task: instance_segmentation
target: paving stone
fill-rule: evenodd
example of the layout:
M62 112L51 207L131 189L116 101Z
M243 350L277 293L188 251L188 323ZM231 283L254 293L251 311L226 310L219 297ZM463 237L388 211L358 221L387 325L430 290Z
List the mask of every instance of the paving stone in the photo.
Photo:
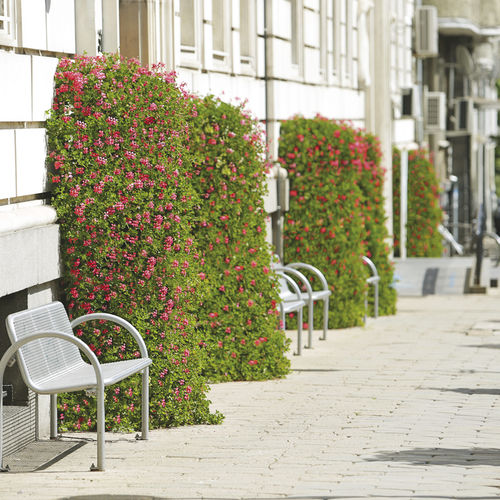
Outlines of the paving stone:
M196 426L152 431L149 442L135 441L132 435L107 434L106 450L108 469L101 473L89 473L88 468L96 453L95 435L87 433L74 435L91 441L42 472L1 475L0 498L24 498L61 499L88 492L97 495L111 495L124 489L132 496L148 495L163 498L316 498L343 496L351 498L495 498L500 494L498 474L500 463L500 366L498 362L500 339L489 326L500 322L500 309L495 296L432 297L398 299L398 315L370 321L363 327L329 332L328 340L315 343L315 349L305 351L301 357L291 356L293 372L284 380L215 384L209 396L213 407L227 416L222 426Z

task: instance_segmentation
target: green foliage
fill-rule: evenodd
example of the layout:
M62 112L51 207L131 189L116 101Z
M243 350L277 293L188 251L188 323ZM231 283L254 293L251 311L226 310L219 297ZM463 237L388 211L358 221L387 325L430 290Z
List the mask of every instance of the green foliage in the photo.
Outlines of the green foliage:
M366 254L375 265L380 276L379 289L379 315L390 315L396 313L396 304L397 296L396 291L392 285L394 280L393 271L393 265L389 258L390 249L387 243L389 236L385 222L386 218L384 205L383 186L385 169L380 165L382 155L378 138L370 134L361 134L365 141L366 151L359 180L359 185L364 195L363 207L366 241ZM374 288L370 287L369 306L373 307Z
M201 298L206 294L202 257L193 238L193 222L199 219L200 200L190 180L192 169L188 125L194 114L193 101L176 87L173 75L164 73L160 66L150 70L143 68L135 61L124 62L116 56L61 59L55 77L55 95L52 111L47 123L49 162L52 166L53 202L60 220L63 284L68 309L72 317L95 311L106 311L123 317L136 326L143 336L152 360L150 394L151 425L155 427L220 422L221 414L210 414L206 382L201 373L206 361L205 339L196 321ZM77 334L83 337L103 362L138 356L135 342L116 326L99 323L78 328ZM113 430L138 428L140 417L140 402L137 379L127 380L106 391L107 427ZM93 428L95 424L95 408L81 393L61 396L60 417L63 428Z
M282 123L279 150L279 160L288 171L290 180L290 210L285 216L284 239L284 262L302 261L313 265L323 272L332 291L330 303L329 328L347 327L361 324L364 314L364 295L367 272L362 262L362 257L366 252L362 207L363 194L358 184L358 171L350 165L361 166L362 153L356 144L356 132L346 125L333 122L322 118L306 119L300 117ZM320 308L316 308L318 313L314 323L319 324Z
M280 161L288 170L291 184L290 199L290 208L285 221L285 262L302 261L318 267L325 275L333 294L330 304L329 328L360 325L364 314L363 296L366 289L365 279L370 273L363 264L361 257L366 254L374 263L380 276L379 305L379 314L395 314L396 294L392 287L393 269L389 259L389 249L386 241L388 234L385 224L383 189L384 170L380 164L381 152L377 138L347 125L322 118L306 119L299 117L282 123L279 153ZM321 313L318 308L315 312L315 324L319 325ZM369 290L369 302L373 308L373 290Z
M205 299L199 312L200 320L207 326L210 342L214 347L204 371L211 380L252 380L279 377L288 373L289 362L284 354L289 344L279 326L278 295L274 274L270 270L271 247L266 241L266 224L263 200L266 190L265 144L257 122L244 109L209 96L197 102L197 115L193 125L192 150L199 155L192 183L202 200L203 217L196 231L196 239L204 250L205 272L212 291Z
M442 238L438 230L438 226L442 221L443 215L439 203L439 191L438 182L435 170L425 150L413 150L408 153L408 204L407 237L406 248L408 257L440 257L443 251ZM393 203L394 251L397 256L400 252L400 176L401 152L394 147L393 154Z

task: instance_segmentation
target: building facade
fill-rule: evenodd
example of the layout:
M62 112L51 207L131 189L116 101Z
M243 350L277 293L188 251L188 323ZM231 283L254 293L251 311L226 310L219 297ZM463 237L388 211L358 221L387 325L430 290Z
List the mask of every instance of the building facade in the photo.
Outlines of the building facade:
M457 240L470 249L478 243L476 236L478 232L494 231L493 216L497 203L495 184L495 149L498 132L497 118L499 106L496 83L500 75L500 4L494 1L484 0L477 2L439 0L423 2L437 10L439 37L439 56L425 61L423 68L423 85L430 93L443 100L444 106L442 123L429 135L429 143L435 154L438 171L443 182L444 193L443 202L448 218L448 225Z
M58 228L55 213L48 201L44 120L52 99L53 77L59 57L119 51L123 56L138 58L143 64L164 63L167 69L175 70L190 91L201 95L213 94L229 101L245 100L250 111L260 119L267 132L270 161L276 162L280 121L299 114L309 118L319 114L332 119L348 121L380 137L387 174L385 188L387 223L392 234L392 191L391 158L394 144L405 151L427 142L435 151L444 186L451 181L446 161L451 150L441 147L447 142L453 146L453 160L462 153L444 129L429 133L424 114L425 91L448 91L451 72L437 49L449 52L443 38L450 33L440 23L441 43L436 45L438 26L420 19L420 0L0 0L0 354L9 345L3 325L5 316L12 311L45 303L57 298L59 271ZM20 380L14 364L7 375L8 396L12 392L10 411L13 416L6 424L6 453L35 438L48 436L48 401L30 395ZM270 216L268 234L279 250L282 214L287 204L286 171L275 165L269 177L269 192L265 206ZM493 98L490 91L478 97ZM482 156L490 154L489 145Z

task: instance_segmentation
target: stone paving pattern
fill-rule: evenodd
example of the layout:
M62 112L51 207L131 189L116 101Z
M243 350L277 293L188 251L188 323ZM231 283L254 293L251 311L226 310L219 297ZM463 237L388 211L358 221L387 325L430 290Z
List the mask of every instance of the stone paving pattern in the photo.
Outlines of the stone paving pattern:
M286 379L263 382L244 382L213 385L210 397L214 407L226 414L221 426L195 426L152 431L150 441L135 441L132 435L108 434L106 446L107 471L89 473L88 468L95 459L95 435L84 434L90 442L43 471L28 473L12 473L0 475L0 498L75 499L192 499L196 498L225 499L273 498L318 499L338 498L437 499L500 499L500 295L400 297L397 316L369 320L365 327L330 331L326 341L315 340L314 348L291 360L293 371Z

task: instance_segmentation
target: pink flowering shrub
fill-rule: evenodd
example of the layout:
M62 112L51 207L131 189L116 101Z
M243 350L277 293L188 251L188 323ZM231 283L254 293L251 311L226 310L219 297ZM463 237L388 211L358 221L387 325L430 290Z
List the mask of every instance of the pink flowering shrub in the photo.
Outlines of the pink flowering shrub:
M379 289L379 315L390 315L396 313L396 306L397 294L393 286L394 274L393 264L390 260L390 249L387 243L389 234L385 223L386 219L384 203L383 188L385 170L381 165L381 159L382 155L378 138L368 133L360 134L360 140L364 140L366 151L360 174L359 185L364 195L363 202L364 223L365 227L366 254L374 263L380 276ZM374 288L369 286L369 300L370 314L373 314Z
M289 371L289 360L284 356L288 343L279 324L278 297L274 274L270 269L271 247L266 241L263 197L266 192L265 177L266 173L265 146L258 124L241 106L235 106L210 96L197 101L197 115L194 119L192 145L193 150L198 156L193 178L193 185L202 199L202 217L195 232L196 239L204 252L206 280L212 291L204 300L199 312L200 321L206 326L212 348L204 372L211 380L252 380L282 377Z
M359 176L358 169L362 168L364 146L352 128L323 118L309 119L299 117L282 123L279 150L279 161L288 171L290 179L290 210L285 215L284 238L284 262L302 261L314 265L323 272L332 291L330 302L329 328L337 328L361 324L364 316L364 295L367 273L361 257L366 254L366 246L363 207L363 193L359 186ZM322 312L321 308L315 308L315 324L319 327Z
M407 238L406 247L408 256L415 257L440 257L443 251L442 238L438 230L438 225L443 221L443 214L439 202L439 185L433 164L428 158L428 152L424 150L416 150L408 152L408 205ZM395 147L393 153L393 206L394 250L396 255L400 255L400 175L401 152Z
M113 55L91 58L61 59L55 77L55 95L51 114L47 124L49 161L52 166L53 200L60 222L64 298L72 318L95 311L114 313L130 321L142 334L153 362L150 374L150 413L152 427L219 422L222 415L210 413L206 382L201 373L206 362L206 343L198 324L197 311L207 291L202 255L193 237L193 222L199 218L200 200L191 180L193 174L188 123L196 113L191 99L176 86L173 75L164 73L160 66L147 70L133 60L124 61ZM102 362L138 356L137 345L128 334L109 323L95 322L78 329L76 333L84 338ZM140 420L140 396L137 376L108 389L106 394L107 428L114 430L138 428ZM62 427L73 429L93 428L95 423L95 407L84 394L61 395L59 408Z
M391 286L393 279L393 269L389 259L389 249L385 241L388 235L385 225L383 190L384 169L380 165L381 152L377 138L362 131L357 130L344 123L335 122L319 116L313 119L296 118L282 123L279 154L281 163L289 172L291 186L290 195L290 210L285 217L285 262L301 261L315 265L324 273L332 291L329 321L330 328L353 326L361 323L364 313L365 278L371 274L360 258L365 254L374 262L381 277L379 295L379 314L391 314L395 313L396 293ZM315 308L315 327L320 328L321 313L320 308ZM373 308L373 290L369 289L369 305Z

